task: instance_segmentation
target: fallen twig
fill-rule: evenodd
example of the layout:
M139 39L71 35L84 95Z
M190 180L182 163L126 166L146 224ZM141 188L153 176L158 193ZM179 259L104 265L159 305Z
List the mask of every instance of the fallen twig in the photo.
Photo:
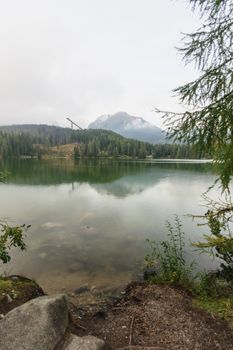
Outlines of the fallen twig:
M85 331L88 329L84 327L77 323L76 322L76 326L81 329Z
M150 347L146 347L140 346L133 345L125 347L116 349L118 350L122 350L133 349L138 350L136 349L141 350L164 350L164 348L160 347L153 347L155 346Z
M129 339L129 346L131 346L132 340L132 332L134 320L135 317L133 315L130 326Z
M124 306L115 306L117 307L113 307L112 306L111 311L113 310L114 311L125 309L127 308Z

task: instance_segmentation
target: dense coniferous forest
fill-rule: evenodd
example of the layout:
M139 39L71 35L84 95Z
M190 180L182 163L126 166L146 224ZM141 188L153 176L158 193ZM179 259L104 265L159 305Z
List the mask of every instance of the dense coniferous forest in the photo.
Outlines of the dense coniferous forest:
M178 144L166 144L152 145L152 144L125 138L111 131L98 129L80 130L74 130L67 128L62 128L53 126L41 125L20 125L0 128L0 157L4 158L11 157L29 156L33 157L42 157L51 153L51 149L54 156L58 151L60 146L65 145L71 145L72 155L75 158L102 157L125 157L143 159L147 157L160 158L200 158L201 154L195 149L189 146ZM208 155L203 156L208 157Z

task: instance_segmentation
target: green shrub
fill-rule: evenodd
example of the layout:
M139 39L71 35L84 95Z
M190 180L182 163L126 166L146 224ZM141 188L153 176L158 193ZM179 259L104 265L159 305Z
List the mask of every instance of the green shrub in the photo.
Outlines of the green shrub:
M232 217L225 218L226 222L225 221L221 222L218 216L209 210L205 216L206 216L211 231L210 235L203 235L204 241L202 242L197 242L192 245L196 247L202 252L207 252L214 257L220 258L222 262L218 270L218 274L219 278L222 278L233 284L233 240L232 233L229 224L230 220L231 222Z
M22 250L26 250L26 245L24 241L25 236L28 229L31 225L24 225L13 227L9 226L6 224L0 223L0 260L4 263L10 262L11 258L9 252L12 247L18 247Z
M0 260L4 263L10 262L11 258L9 252L12 247L18 247L22 250L26 250L26 245L24 241L27 231L31 226L32 225L28 225L22 224L24 225L12 227L5 223L0 223ZM9 173L0 171L0 182L4 183L9 175Z
M165 282L174 283L182 285L186 285L192 283L193 278L192 273L194 266L194 262L188 265L186 262L184 254L185 243L184 242L184 233L182 230L182 225L178 216L175 216L174 226L167 220L167 230L168 228L167 240L162 241L160 244L154 241L148 240L147 241L150 247L150 251L145 257L146 268L154 268L158 271L154 276L149 279L153 282Z

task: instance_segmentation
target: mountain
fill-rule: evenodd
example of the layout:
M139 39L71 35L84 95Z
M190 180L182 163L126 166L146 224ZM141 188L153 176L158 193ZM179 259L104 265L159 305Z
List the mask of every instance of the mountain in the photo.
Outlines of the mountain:
M101 129L110 130L115 132L125 137L147 142L155 144L168 143L165 133L159 128L140 117L132 116L124 112L119 112L112 115L104 115L99 117L93 122L89 124L88 129Z
M64 136L71 135L73 130L69 128L60 127L51 125L43 124L14 124L16 125L12 125L0 126L0 131L7 133L18 134L28 134L35 137L43 137L41 138L49 137L55 135Z

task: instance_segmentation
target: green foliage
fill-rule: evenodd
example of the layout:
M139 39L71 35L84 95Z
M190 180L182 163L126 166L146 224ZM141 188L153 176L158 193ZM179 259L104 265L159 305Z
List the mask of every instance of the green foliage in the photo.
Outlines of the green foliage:
M211 235L204 235L205 241L195 245L202 250L207 250L222 260L221 268L219 273L228 280L233 280L233 244L231 226L233 219L233 206L230 195L231 183L233 172L233 48L233 0L190 0L194 10L198 10L204 23L196 32L184 35L183 46L180 50L186 63L194 62L201 75L195 80L175 89L180 98L180 102L186 104L186 111L182 113L166 112L158 111L164 115L168 133L174 140L198 147L201 152L209 152L213 157L218 174L218 178L215 183L219 182L222 190L226 197L226 203L217 203L207 198L208 211L203 217L211 229Z
M212 156L210 152L201 153L197 147L181 144L161 144L157 145L154 145L153 150L153 158L157 159L158 158L179 159L196 159L205 158L210 159L213 157Z
M218 280L215 274L212 275L205 272L201 272L200 274L199 272L199 282L196 289L196 293L201 296L204 297L216 297L218 296L219 288Z
M184 235L180 221L178 217L175 218L175 225L173 228L170 223L167 224L168 230L168 239L159 243L148 241L150 248L150 253L145 256L146 267L158 273L148 279L150 283L171 283L179 286L191 292L193 306L199 309L202 309L223 319L233 326L233 285L216 272L203 272L193 275L194 263L187 265L184 258Z
M24 243L24 239L27 231L30 227L32 225L28 225L22 224L24 225L12 227L6 224L0 222L0 260L4 263L10 262L11 258L9 252L12 247L18 247L22 250L26 250L26 244ZM6 179L9 174L5 172L0 172L0 182L5 182Z
M12 247L18 247L22 250L26 250L26 244L24 243L24 239L27 231L30 226L30 225L25 226L25 224L21 226L11 227L6 224L0 223L0 232L1 230L0 237L0 260L4 263L10 262L11 258L9 252Z
M233 327L233 287L232 283L227 282L226 279L219 276L218 272L210 272L208 273L204 272L198 274L198 277L194 286L193 293L193 301L192 299L193 306L202 309L223 319L227 321Z
M219 1L211 0L190 0L194 10L200 10L204 24L195 32L190 34L186 34L183 39L183 46L180 50L186 63L194 62L200 72L200 76L195 80L175 89L175 91L180 97L180 102L188 105L191 108L184 113L175 113L165 112L166 122L169 134L175 139L190 144L196 144L202 152L211 151L218 171L223 188L227 189L233 170L233 121L232 117L233 105L233 71L232 67L233 63L233 0L223 0Z
M204 241L198 242L193 245L203 252L207 252L215 257L219 258L222 262L219 269L218 275L225 279L233 284L233 238L231 234L229 223L232 217L232 210L233 208L231 203L220 204L212 201L211 200L212 210L208 210L205 216L206 219L211 232L212 233L203 235Z
M194 307L204 310L225 320L233 327L233 284L226 280L225 276L220 275L218 272L200 272L196 275L193 274L194 267L194 263L187 265L184 258L184 233L179 218L176 216L174 228L168 221L168 239L159 243L148 241L150 248L150 253L145 256L146 267L158 273L149 278L150 283L172 283L181 287L192 293L192 302ZM212 242L214 248L216 243Z
M143 159L149 156L153 156L153 158L199 158L199 151L193 147L179 144L175 145L169 144L153 145L149 143L139 141L125 138L113 132L105 130L75 130L45 126L28 126L16 127L11 127L0 130L0 157L4 158L25 156L42 158L43 154L47 154L51 151L49 147L60 146L66 144L74 144L73 155L74 158L82 158L111 157L115 158L119 157L123 157ZM206 152L205 157L211 157Z
M200 10L203 20L203 25L195 32L190 34L186 34L183 39L183 47L179 49L187 63L194 62L201 73L199 78L174 90L179 95L181 103L186 104L191 108L183 113L164 112L169 134L175 139L190 144L196 144L202 152L210 151L213 155L216 166L218 170L223 189L227 189L233 173L233 121L232 117L233 105L233 71L232 67L233 61L233 0L190 0L194 10Z
M4 171L3 173L1 170L0 175L0 183L4 183L6 181L7 177L9 174L8 173Z
M233 282L233 238L221 235L218 237L213 236L215 235L204 235L205 242L198 242L193 245L197 247L201 250L205 251L206 249L210 251L210 253L219 258L223 260L226 264L221 264L222 269L221 273L222 277L224 275L226 279Z
M233 288L232 284L226 281L226 279L221 277L217 271L208 272L204 271L205 272L199 272L196 277L196 281L194 289L195 295L205 298L210 298L227 297L233 293Z
M38 286L35 281L23 277L17 276L18 278L13 280L11 276L7 277L8 276L0 276L0 297L6 295L6 294L10 295L13 299L20 299L28 296L32 296L32 294L34 291L36 296L40 295L40 291Z
M155 270L158 270L158 275L152 278L152 282L165 282L174 283L182 285L186 285L192 282L191 273L194 267L194 263L187 265L184 254L185 243L184 242L184 233L182 230L182 226L179 217L175 216L174 228L168 220L167 225L168 232L167 236L167 240L162 241L159 245L157 242L148 240L148 243L150 247L150 253L147 254L145 258L146 268L155 268Z
M115 158L121 156L125 156L131 158L137 158L144 157L148 156L152 154L153 146L151 144L125 138L113 132L104 130L93 130L77 131L76 134L76 140L75 138L76 145L74 149L74 158L86 158L93 157L91 158L102 157L111 157Z
M193 306L199 309L205 310L206 311L212 315L215 315L228 322L232 327L233 325L233 296L229 295L228 297L219 297L215 298L203 297L195 297L192 302Z

